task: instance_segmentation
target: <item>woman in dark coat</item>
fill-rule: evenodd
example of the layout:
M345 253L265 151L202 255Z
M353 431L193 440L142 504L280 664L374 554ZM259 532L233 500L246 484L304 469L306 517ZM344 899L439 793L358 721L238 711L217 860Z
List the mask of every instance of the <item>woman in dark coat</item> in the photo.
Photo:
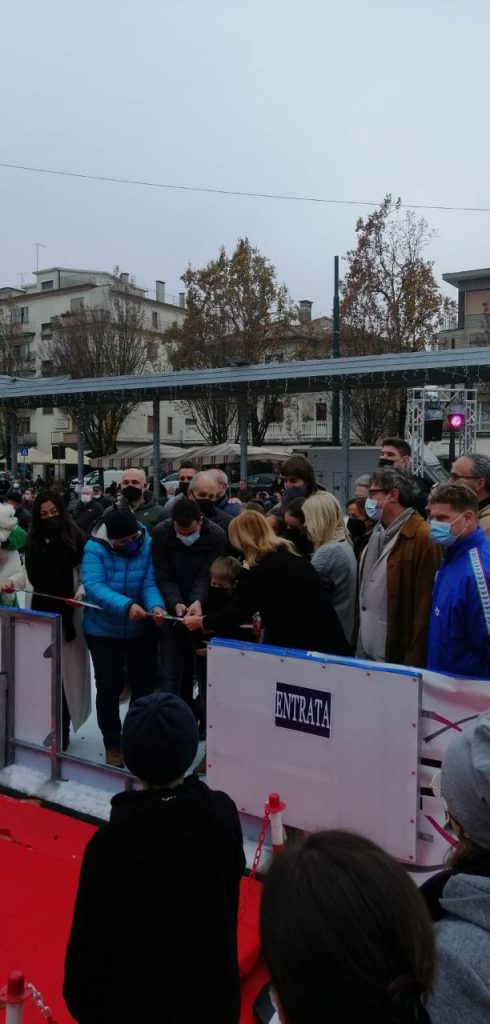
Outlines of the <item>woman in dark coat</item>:
M307 560L298 556L291 542L276 536L268 519L254 511L245 511L231 521L228 538L235 549L242 551L250 570L237 597L219 612L205 616L187 615L185 625L191 630L202 628L207 632L220 634L220 630L251 623L253 615L259 611L264 629L264 643L295 649L318 651L331 654L348 655L350 650L339 621L328 596L324 592L319 576ZM248 637L244 629L244 641Z
M82 559L85 537L73 521L59 492L39 492L33 504L32 525L27 537L25 552L25 564L28 578L34 591L31 603L32 610L62 615L62 648L76 641L77 635L74 621L75 609L55 598L73 598L78 588L77 571ZM68 746L70 721L73 717L75 729L82 724L87 703L86 695L79 691L78 681L82 680L82 689L85 685L87 674L83 659L88 663L85 648L78 659L80 672L68 671L63 682L62 715L62 736L63 750Z

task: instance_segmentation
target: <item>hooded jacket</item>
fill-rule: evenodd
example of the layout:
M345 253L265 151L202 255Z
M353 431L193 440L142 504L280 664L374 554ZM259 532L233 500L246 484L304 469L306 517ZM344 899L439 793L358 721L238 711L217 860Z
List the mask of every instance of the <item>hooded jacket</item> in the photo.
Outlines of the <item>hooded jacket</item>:
M440 903L445 915L435 926L438 966L435 988L429 1008L432 1024L487 1024L490 1019L490 878L461 873L450 877L445 886Z
M226 794L211 790L193 774L177 788L120 793L112 799L111 820L92 837L85 851L66 958L64 996L71 1014L79 1024L134 1024L159 1020L168 1024L197 1024L201 1021L216 1024L239 1024L240 1000L236 934L240 879L245 866L241 829L236 806Z
M486 679L490 677L490 541L481 529L477 529L448 548L441 568L436 579L433 595L428 644L428 668L435 671Z
M108 543L106 523L102 520L85 547L82 565L82 578L87 600L101 606L103 610L85 608L83 626L84 632L90 635L126 639L133 639L147 633L149 624L146 620L132 622L128 617L129 608L134 603L141 604L148 612L157 606L164 607L164 602L156 584L152 558L152 542L144 526L140 527L144 537L142 546L135 555L126 556L119 553Z

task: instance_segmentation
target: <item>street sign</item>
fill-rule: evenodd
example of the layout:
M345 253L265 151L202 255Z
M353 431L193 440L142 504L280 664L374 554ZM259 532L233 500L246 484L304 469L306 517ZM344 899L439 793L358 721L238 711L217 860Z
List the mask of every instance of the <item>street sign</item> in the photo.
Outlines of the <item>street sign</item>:
M22 456L26 456L29 454L29 450L28 447L24 446L19 448L19 454Z

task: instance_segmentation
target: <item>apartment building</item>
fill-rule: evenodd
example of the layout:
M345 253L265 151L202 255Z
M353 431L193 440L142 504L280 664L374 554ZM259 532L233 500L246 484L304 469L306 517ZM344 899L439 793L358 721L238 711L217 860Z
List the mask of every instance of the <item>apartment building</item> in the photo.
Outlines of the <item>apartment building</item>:
M445 329L438 334L438 348L464 348L490 345L490 268L479 269L443 274L443 280L452 286L457 290L457 316L445 325ZM477 412L477 433L482 434L490 434L490 392L481 390L478 397Z
M185 294L168 295L164 281L158 280L152 293L136 284L129 274L115 274L60 267L53 267L35 272L35 282L23 288L0 287L0 318L14 331L18 354L15 372L24 375L50 375L52 366L42 357L45 344L52 336L53 326L84 308L102 310L110 307L112 294L122 289L138 297L141 304L148 346L158 349L165 367L165 346L160 344L164 331L172 324L185 318ZM34 410L18 410L18 445L36 446L41 452L50 452L52 443L77 444L76 426L57 408L41 408ZM129 446L152 442L152 405L145 402L136 408L125 423L120 436L120 442ZM185 417L172 403L161 402L161 442L179 443L184 439Z

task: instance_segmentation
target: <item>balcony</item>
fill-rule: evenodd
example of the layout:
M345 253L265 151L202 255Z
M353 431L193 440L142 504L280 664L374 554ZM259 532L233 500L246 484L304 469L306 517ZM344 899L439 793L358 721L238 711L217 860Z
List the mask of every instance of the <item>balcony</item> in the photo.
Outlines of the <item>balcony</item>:
M17 438L17 444L18 448L25 446L26 447L33 447L37 446L37 433L33 432L26 432Z
M268 427L264 443L277 442L287 444L317 440L327 442L331 437L331 424L330 420L325 421L315 420L290 423L274 423ZM194 425L186 425L182 432L181 440L185 443L193 442L197 444L204 443L198 427ZM234 432L228 440L235 441Z
M490 317L479 313L465 315L464 322L464 328L458 328L457 323L452 327L448 327L438 333L438 340L439 348L444 349L452 348L451 343L454 339L454 347L459 348L477 347L490 345Z

